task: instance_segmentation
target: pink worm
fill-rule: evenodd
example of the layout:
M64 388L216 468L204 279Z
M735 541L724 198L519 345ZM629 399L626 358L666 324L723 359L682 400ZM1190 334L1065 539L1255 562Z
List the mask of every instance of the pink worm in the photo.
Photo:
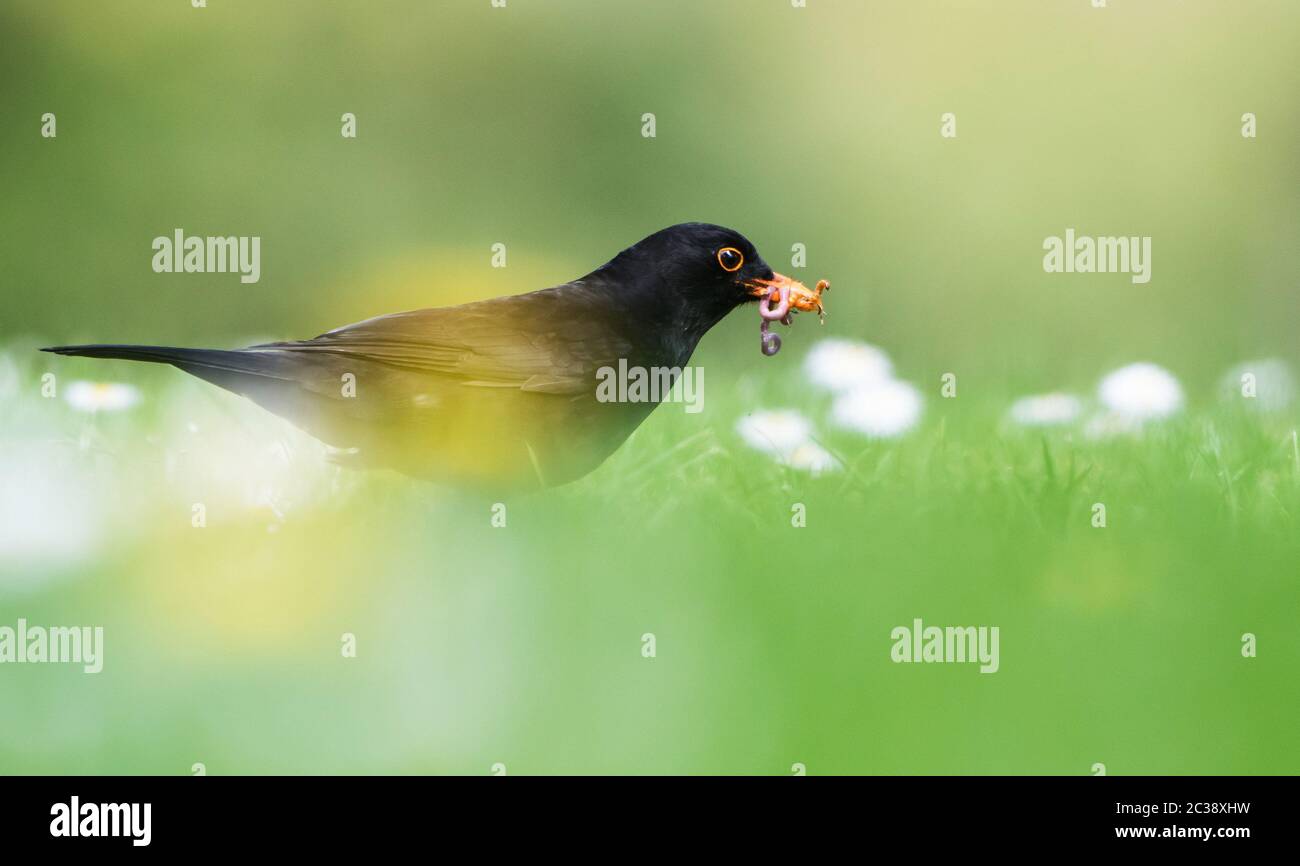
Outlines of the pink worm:
M770 295L760 300L759 309L761 318L760 331L761 351L766 356L774 356L780 349L782 343L780 336L769 331L771 322L779 321L786 325L791 325L790 313L789 286L783 286L779 291L779 301L775 309L771 305Z
M779 291L779 302L776 308L770 307L771 297L764 297L760 302L759 309L761 317L767 321L773 321L785 319L790 309L789 295L790 291L790 286L783 286Z

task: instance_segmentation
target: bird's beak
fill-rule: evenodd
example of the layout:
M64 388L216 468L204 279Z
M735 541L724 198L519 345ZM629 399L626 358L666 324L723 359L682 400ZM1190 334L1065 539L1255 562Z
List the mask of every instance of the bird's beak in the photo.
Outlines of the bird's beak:
M824 280L819 281L814 289L810 290L800 282L782 274L775 273L771 279L759 279L748 282L746 286L755 299L769 298L774 302L779 300L782 290L787 289L791 309L807 312L816 312L820 315L824 314L821 296L829 287L829 283Z

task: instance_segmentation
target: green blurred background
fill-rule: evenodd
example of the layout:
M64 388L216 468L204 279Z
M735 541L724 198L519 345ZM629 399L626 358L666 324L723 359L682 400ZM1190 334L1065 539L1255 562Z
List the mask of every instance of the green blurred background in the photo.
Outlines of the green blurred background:
M1300 306L1300 5L1290 2L910 2L742 0L374 2L8 2L0 8L0 205L3 482L50 539L0 561L0 623L104 624L106 670L90 677L69 666L0 666L0 772L141 773L383 772L606 772L845 773L1080 773L1300 772L1298 470L1288 449L1295 416L1260 418L1213 405L1221 370L1250 357L1295 359ZM100 341L235 346L257 339L303 337L374 314L531 290L578 277L653 230L684 220L716 221L744 232L777 270L788 270L791 244L807 244L805 281L832 280L827 326L798 321L777 359L759 357L755 316L738 312L707 337L695 360L708 370L706 413L661 409L603 469L574 486L510 503L507 528L489 526L489 503L388 475L349 475L325 466L314 443L262 412L170 370L39 357L36 345ZM734 420L753 408L794 404L819 419L826 405L800 384L800 352L831 334L879 344L930 399L923 429L900 443L833 442L853 470L815 479L773 466L736 443ZM1090 390L1104 371L1133 360L1155 360L1183 379L1191 411L1159 435L1104 443L1008 435L999 420L1008 400L1028 390ZM891 664L889 630L912 621L1001 626L1001 671ZM246 286L231 274L153 274L151 240L180 227L193 234L262 236L261 282ZM1086 235L1151 235L1154 276L1044 274L1041 242L1071 227ZM38 394L45 373L136 383L144 405L90 419ZM1088 505L1104 498L1112 512L1106 531L1088 526ZM939 376L957 372L962 396L939 401ZM1241 633L1260 634L1260 657L1240 657ZM209 503L209 527L189 527L194 501ZM808 504L808 527L789 527L790 503ZM957 114L957 139L938 135L942 113ZM495 242L509 247L508 268L488 266ZM358 658L340 658L342 633L357 635ZM356 113L357 139L339 136L342 113ZM57 114L57 139L38 135L44 112ZM1258 115L1258 138L1240 136L1242 113ZM642 113L657 114L657 138L641 137ZM642 634L656 634L658 657L641 658Z

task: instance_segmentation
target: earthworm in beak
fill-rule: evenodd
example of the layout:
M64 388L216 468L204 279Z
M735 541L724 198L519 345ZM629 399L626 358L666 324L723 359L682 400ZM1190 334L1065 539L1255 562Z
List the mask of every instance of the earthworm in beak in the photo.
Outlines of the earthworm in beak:
M829 289L829 282L820 279L813 290L809 290L801 283L786 276L774 273L772 279L761 279L745 284L754 296L759 298L759 311L761 319L760 334L762 353L767 356L775 355L781 347L781 338L770 330L770 324L778 321L787 326L792 324L792 314L797 311L816 312L824 322L824 310L821 299L823 293Z
M767 296L758 302L760 315L767 322L785 320L790 310L790 285L784 285ZM780 299L775 309L771 305L772 299Z

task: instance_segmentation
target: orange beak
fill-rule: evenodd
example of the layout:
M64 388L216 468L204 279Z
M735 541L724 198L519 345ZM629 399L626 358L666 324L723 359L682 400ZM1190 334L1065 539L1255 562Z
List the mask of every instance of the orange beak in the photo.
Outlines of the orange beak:
M768 298L774 303L779 300L782 290L788 288L788 295L791 309L807 312L816 312L821 316L825 316L821 296L829 287L827 280L820 280L812 291L800 282L782 274L775 273L771 280L754 280L745 285L757 299Z

